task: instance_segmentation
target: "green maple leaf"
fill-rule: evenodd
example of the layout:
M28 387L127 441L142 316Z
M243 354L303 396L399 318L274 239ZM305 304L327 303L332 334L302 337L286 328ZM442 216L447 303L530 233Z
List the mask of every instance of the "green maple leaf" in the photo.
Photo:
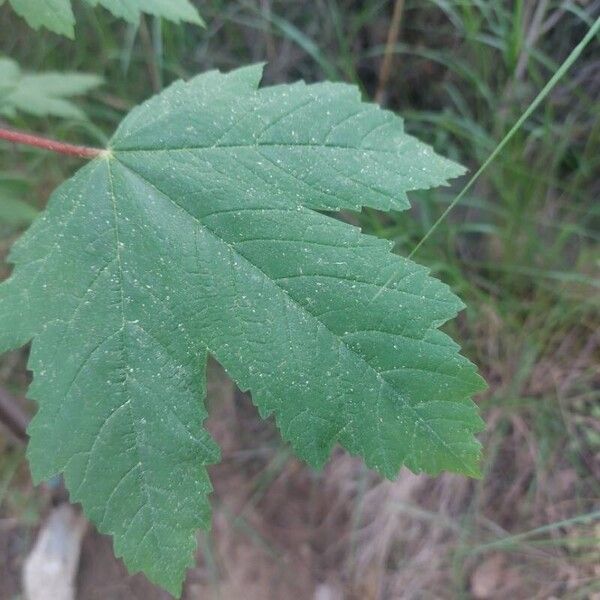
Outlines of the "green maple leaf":
M142 12L177 22L184 21L200 25L204 24L200 16L189 0L83 0L93 6L102 6L116 16L135 24L139 21ZM15 12L25 19L32 28L37 29L44 27L56 33L73 38L75 20L72 9L71 0L8 0ZM0 5L4 4L5 0L0 0Z
M273 414L284 438L310 465L322 466L337 442L387 477L394 477L401 466L434 474L444 469L477 476L479 446L473 435L483 424L470 397L483 386L472 364L458 353L458 346L437 328L463 308L461 302L422 266L390 253L391 244L316 211L360 208L364 205L386 210L407 208L406 191L440 184L464 171L404 132L402 120L361 100L355 88L344 84L283 85L258 89L263 67L253 66L226 74L211 71L186 83L179 82L131 112L120 125L106 153L91 162L55 192L46 211L15 246L10 259L17 265L11 278L0 286L0 351L34 340L29 365L35 376L30 392L40 408L30 427L29 459L36 482L62 471L73 500L81 502L88 517L114 538L115 549L133 572L139 570L174 594L179 591L186 567L192 563L196 528L210 525L208 465L219 459L219 451L203 427L204 365L209 354L215 357L243 390L249 390L263 418Z

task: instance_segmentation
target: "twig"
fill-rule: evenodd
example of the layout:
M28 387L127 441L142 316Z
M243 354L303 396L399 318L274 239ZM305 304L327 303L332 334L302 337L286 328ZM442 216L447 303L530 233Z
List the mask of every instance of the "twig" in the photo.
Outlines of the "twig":
M75 156L81 158L92 159L106 152L102 149L83 146L74 145L27 133L20 131L0 128L0 139L6 140L17 144L26 145L40 148L65 155Z
M261 6L263 13L265 16L265 28L264 33L267 56L269 63L275 63L277 56L277 52L272 32L271 13L271 4L270 0L261 0Z
M16 440L26 443L28 439L26 429L30 418L22 411L17 400L2 388L0 388L0 423L3 424Z
M148 71L153 90L157 93L161 91L162 87L161 74L159 66L156 60L156 55L152 38L145 18L141 18L139 30L140 36L144 49Z
M377 91L375 97L376 102L380 103L384 102L387 85L390 77L395 54L394 49L398 40L402 15L404 7L404 0L396 0L390 26L388 33L384 55L379 74Z

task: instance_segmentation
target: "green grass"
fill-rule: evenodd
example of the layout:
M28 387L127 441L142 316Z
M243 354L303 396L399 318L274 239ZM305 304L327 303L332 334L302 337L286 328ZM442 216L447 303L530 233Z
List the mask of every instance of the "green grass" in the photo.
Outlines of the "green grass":
M546 3L434 0L427 2L406 0L401 35L394 47L396 64L387 91L387 105L405 116L408 130L429 142L441 153L465 163L475 176L469 186L467 177L453 188L414 194L410 213L383 215L372 210L345 216L368 231L395 241L398 252L408 255L418 247L417 261L426 264L455 289L469 307L450 327L488 380L491 389L479 402L494 425L485 435L485 478L473 484L450 528L459 532L447 576L451 597L468 597L469 568L484 555L501 550L514 561L558 572L561 564L574 564L583 577L571 596L584 598L599 586L584 575L597 556L598 539L590 524L598 515L592 512L600 495L597 467L600 440L594 408L600 401L597 370L600 317L600 218L598 176L600 169L600 107L592 69L598 34L564 74L560 66L594 23L596 4L550 1ZM1 51L31 70L74 69L102 74L108 84L80 102L90 119L83 123L19 117L15 125L71 141L103 145L126 110L175 78L216 67L228 69L243 63L268 60L267 81L336 79L357 83L368 97L375 93L392 2L339 0L303 2L238 0L206 3L202 10L207 30L146 20L139 31L80 4L76 44L49 34L33 34L5 8L0 9ZM2 172L15 172L33 183L29 202L41 208L53 187L77 167L77 162L29 151L2 153ZM258 504L280 468L281 450L274 449L255 483L252 505ZM448 527L448 518L438 508L403 504L393 509L433 523L430 527ZM366 487L355 499L351 528L359 530ZM6 386L22 382L21 365L0 371ZM534 98L553 76L561 79L536 108ZM576 474L569 491L560 490L556 474ZM515 511L501 507L504 497L516 498ZM533 575L522 584L527 591L540 584ZM4 247L15 234L3 228ZM361 553L355 542L349 554ZM527 118L511 129L527 111Z

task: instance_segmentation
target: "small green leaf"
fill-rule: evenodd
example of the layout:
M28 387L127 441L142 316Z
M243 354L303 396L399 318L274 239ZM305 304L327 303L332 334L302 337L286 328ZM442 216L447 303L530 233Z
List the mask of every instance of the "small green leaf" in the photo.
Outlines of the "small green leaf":
M25 226L30 224L38 214L38 210L28 204L22 199L28 192L28 186L26 181L12 177L6 176L0 173L0 226L4 225L13 228Z
M16 13L25 19L30 27L37 30L42 26L58 34L67 36L72 39L74 36L74 25L75 21L71 6L70 0L9 0L9 1Z
M70 72L58 73L54 72L32 73L22 73L16 63L9 59L0 58L0 91L0 114L6 116L13 117L16 111L26 112L35 116L52 116L82 120L86 118L84 113L72 102L68 98L78 95L82 95L99 86L103 82L102 78L91 74Z
M205 25L197 11L188 0L85 0L93 6L101 5L115 15L133 23L137 23L142 12L167 19L176 22L187 22L199 25Z
M463 168L441 157L404 131L402 119L362 101L356 88L341 84L297 84L258 88L263 67L255 66L228 73L209 72L187 83L179 82L134 110L123 120L106 153L86 166L54 193L46 211L13 248L14 274L0 286L0 351L33 341L29 366L35 375L30 392L40 408L30 427L29 459L36 482L62 471L73 500L81 502L88 517L114 538L115 549L132 571L142 570L152 580L176 595L194 554L196 528L209 526L210 512L207 466L218 459L218 450L203 426L204 367L208 354L216 358L244 391L249 389L262 417L274 416L283 436L308 463L321 467L337 442L389 478L403 466L433 474L446 470L477 476L480 448L473 434L483 428L471 396L484 386L473 365L459 354L457 345L438 328L462 308L461 301L422 267L391 253L391 245L318 211L371 207L385 210L408 208L407 191L438 185L463 173Z
M15 227L29 225L38 214L37 210L30 205L19 199L9 196L3 194L2 186L0 184L0 224L4 224Z
M1 106L4 98L17 87L21 74L17 63L7 58L0 57L0 106Z
M114 15L133 23L138 23L141 14L145 13L176 22L187 22L199 25L204 25L203 20L189 0L84 0L89 4L94 7L99 5L107 9ZM71 5L71 0L8 0L16 13L23 17L32 28L37 29L44 27L58 34L73 38L75 20ZM0 0L0 5L4 3L4 0Z

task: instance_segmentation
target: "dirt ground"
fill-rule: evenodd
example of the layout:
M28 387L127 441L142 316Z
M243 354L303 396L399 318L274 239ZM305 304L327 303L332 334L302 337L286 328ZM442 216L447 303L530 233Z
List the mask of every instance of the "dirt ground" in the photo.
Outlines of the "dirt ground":
M252 405L213 365L209 393L212 415L207 426L223 449L223 462L210 470L215 487L213 530L211 536L200 532L197 566L189 571L182 599L267 600L379 600L459 597L452 589L454 577L462 580L470 598L527 600L531 598L588 598L598 600L598 596L576 594L582 582L600 576L600 561L584 561L575 541L594 533L586 523L567 524L555 534L573 535L573 547L565 550L525 542L494 547L461 555L457 550L464 536L475 535L488 540L490 531L501 540L519 517L519 489L513 486L500 492L497 485L491 484L480 501L489 506L494 493L499 496L493 521L480 523L478 532L462 531L477 489L472 481L451 475L435 479L403 471L395 482L383 482L339 449L322 474L313 472L292 457L279 440L274 424L261 422ZM111 540L90 527L84 539L77 580L78 600L166 600L172 596L150 584L142 575L128 575L121 561L114 558ZM40 520L8 517L9 505L0 519L0 600L20 599L22 564L34 540ZM27 467L22 463L13 483L24 486L24 497L33 496L38 504L30 509L48 513L58 494L49 487L39 488L35 494L28 493ZM575 474L560 470L551 486L561 497L567 511Z
M319 519L325 508L325 497L315 497L317 481L312 473L297 461L288 458L287 449L275 446L256 452L242 450L244 440L271 439L274 433L273 425L261 423L248 399L234 390L230 382L220 376L211 391L216 409L208 425L223 449L223 462L210 471L216 489L213 498L215 509L212 535L200 534L197 566L189 571L182 598L189 600L205 598L257 599L312 598L314 589L315 553L310 546L317 538L328 534ZM90 526L84 538L77 581L77 600L159 600L171 598L169 594L152 585L141 575L128 575L122 562L114 557L111 539ZM21 572L25 558L35 540L36 528L23 526L18 519L4 518L0 522L0 600L19 598L21 591ZM45 487L38 490L43 511L48 512L56 501L57 493ZM254 431L248 431L248 423L254 423ZM271 465L264 463L267 456ZM27 485L25 472L23 484Z

